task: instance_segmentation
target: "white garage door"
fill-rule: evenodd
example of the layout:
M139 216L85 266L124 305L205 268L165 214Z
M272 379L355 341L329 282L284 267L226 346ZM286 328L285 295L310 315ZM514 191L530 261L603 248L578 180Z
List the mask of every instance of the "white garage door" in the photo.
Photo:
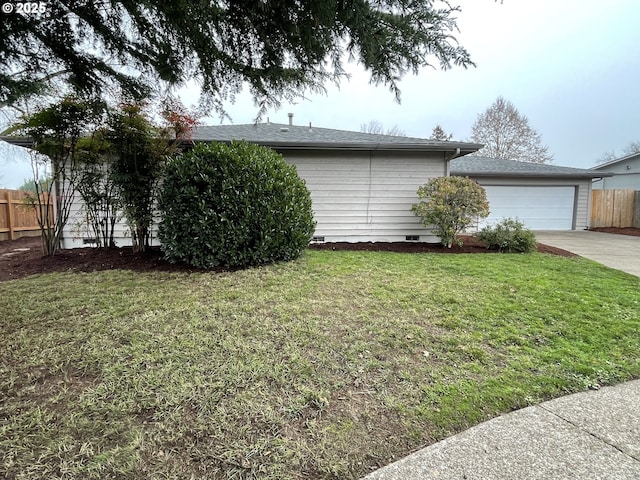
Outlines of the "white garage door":
M484 186L489 201L491 213L484 224L494 224L507 217L517 218L525 224L529 229L548 230L570 230L573 225L575 187L557 187L547 186L541 187L501 186Z

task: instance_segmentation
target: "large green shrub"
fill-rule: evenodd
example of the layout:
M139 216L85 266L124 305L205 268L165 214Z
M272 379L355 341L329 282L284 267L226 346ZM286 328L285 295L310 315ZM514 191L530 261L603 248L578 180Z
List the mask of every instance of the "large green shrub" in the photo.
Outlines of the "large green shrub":
M462 244L461 240L456 236L474 222L489 215L489 206L484 188L474 181L466 177L439 177L431 180L419 188L417 192L421 202L412 206L413 213L421 218L423 223L427 228L431 227L435 235L439 236L443 245L451 249L453 242Z
M474 236L490 249L496 249L502 252L515 253L513 252L526 253L535 251L537 246L535 235L525 227L524 223L516 219L510 218L506 218L496 225L485 227Z
M203 268L222 266L235 267L257 265L275 261L295 259L308 246L315 229L310 194L304 182L297 174L295 167L286 164L280 155L270 149L245 142L234 142L229 145L218 143L197 145L193 151L174 158L169 163L159 197L159 207L162 217L159 230L159 236L164 253L169 260Z

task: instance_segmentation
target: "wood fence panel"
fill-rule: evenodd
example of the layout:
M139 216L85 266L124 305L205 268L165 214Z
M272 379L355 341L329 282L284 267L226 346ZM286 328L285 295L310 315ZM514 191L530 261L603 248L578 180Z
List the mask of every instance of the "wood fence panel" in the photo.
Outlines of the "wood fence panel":
M633 226L634 220L634 208L636 193L634 190L593 190L592 195L591 214L590 225L595 228L600 227L629 227Z
M13 240L22 236L36 236L40 234L40 229L38 223L38 213L37 209L25 203L25 199L30 193L17 190L8 190L0 189L0 240ZM50 207L50 218L52 218L53 210L53 204Z
M633 226L637 228L640 228L640 191L635 191L634 211L633 220Z
M614 226L625 227L631 227L633 224L633 215L634 207L635 191L631 190L614 190L614 212L613 216Z
M592 228L607 226L611 226L613 209L611 204L612 196L608 195L609 190L592 190L590 225Z

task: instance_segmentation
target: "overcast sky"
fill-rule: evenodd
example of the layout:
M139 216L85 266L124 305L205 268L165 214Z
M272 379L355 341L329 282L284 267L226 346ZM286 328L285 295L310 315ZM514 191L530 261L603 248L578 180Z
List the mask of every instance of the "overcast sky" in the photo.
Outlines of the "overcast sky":
M620 154L628 142L640 140L640 0L518 0L450 0L463 8L458 15L458 40L470 53L477 67L466 70L461 68L443 71L426 68L416 76L406 76L400 84L403 99L399 105L387 88L369 85L368 74L354 63L348 68L353 77L338 88L328 84L326 95L312 95L294 105L285 104L279 111L269 111L270 122L288 123L287 112L295 113L294 123L357 131L363 123L378 119L387 129L396 125L409 136L429 137L434 126L438 123L458 141L469 140L472 122L500 95L511 101L541 135L557 165L589 169L604 152L614 150ZM227 109L234 123L252 123L258 111L247 95L241 95ZM16 162L2 165L0 185L15 189L30 172L29 166ZM182 95L184 103L194 102L195 98L186 93ZM208 118L207 123L218 124L219 118Z

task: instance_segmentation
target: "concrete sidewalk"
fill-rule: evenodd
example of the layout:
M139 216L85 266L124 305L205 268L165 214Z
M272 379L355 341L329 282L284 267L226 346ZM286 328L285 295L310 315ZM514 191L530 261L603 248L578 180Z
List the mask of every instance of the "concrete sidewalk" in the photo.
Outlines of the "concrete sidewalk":
M595 261L612 268L624 271L640 277L640 237L577 230L575 231L538 231L534 232L539 243L557 247Z
M427 480L432 479L465 480L516 479L522 480L545 479L603 479L640 480L640 380L598 390L563 397L501 416L423 449L367 476L365 480Z

